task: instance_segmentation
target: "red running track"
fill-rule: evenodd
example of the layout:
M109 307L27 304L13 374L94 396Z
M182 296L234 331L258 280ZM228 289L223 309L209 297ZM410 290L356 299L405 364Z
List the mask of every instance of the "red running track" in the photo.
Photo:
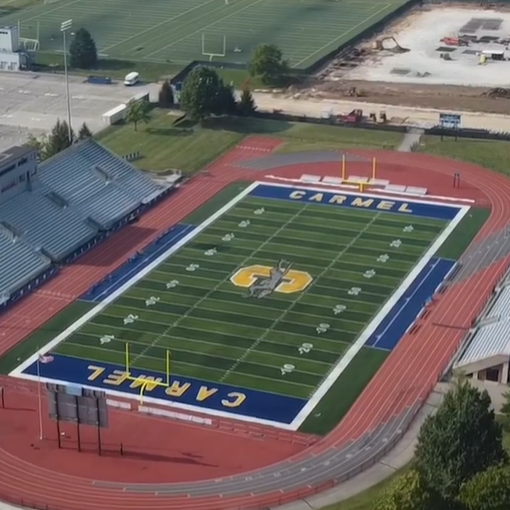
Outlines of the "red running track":
M304 452L298 453L289 460L296 460L304 455L317 454L326 449L338 447L370 430L376 425L421 398L426 397L456 349L463 334L460 330L442 327L436 324L454 325L467 328L478 313L510 261L505 259L482 270L469 280L450 286L444 293L437 297L412 334L406 335L341 423L331 434ZM276 503L283 495L246 496L232 499L206 498L193 500L163 496L125 494L90 486L90 481L42 469L0 450L0 492L14 495L66 510L96 510L108 508L137 508L156 509L187 508L213 510L238 505L269 506L272 496ZM482 190L477 201L490 203L492 210L491 217L476 238L481 239L502 228L510 218L510 180L474 166L423 155L366 151L361 154L370 158L375 154L379 161L380 176L391 175L394 183L393 175L414 172L413 184L427 186L433 194L450 194L451 189L444 189L444 183L456 172L461 172L464 191L468 194L475 189ZM300 493L285 494L285 499L298 498Z

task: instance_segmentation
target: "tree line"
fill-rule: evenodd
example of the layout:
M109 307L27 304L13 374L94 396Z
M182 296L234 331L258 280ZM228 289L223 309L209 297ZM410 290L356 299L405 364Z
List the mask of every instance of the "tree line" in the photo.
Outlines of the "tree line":
M452 390L448 392L435 414L428 416L420 430L414 459L408 472L397 478L374 504L373 510L510 510L510 464L509 457L503 446L503 425L496 419L488 393L475 388L465 379L461 378L456 381ZM510 394L506 393L507 402L502 409L505 418L504 427L510 427Z

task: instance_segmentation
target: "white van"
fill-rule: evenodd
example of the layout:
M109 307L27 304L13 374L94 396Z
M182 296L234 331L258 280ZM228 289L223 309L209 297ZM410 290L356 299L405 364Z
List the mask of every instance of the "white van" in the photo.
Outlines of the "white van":
M135 72L131 72L125 76L124 83L125 86L131 86L136 85L139 81L139 73Z

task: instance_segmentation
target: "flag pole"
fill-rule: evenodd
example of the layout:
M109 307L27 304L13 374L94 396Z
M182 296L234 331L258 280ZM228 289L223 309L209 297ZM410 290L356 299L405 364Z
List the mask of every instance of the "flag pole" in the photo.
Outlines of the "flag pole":
M42 408L42 399L41 390L40 367L40 354L38 354L37 363L37 369L38 391L38 404L39 426L39 439L42 440L43 438L43 431Z

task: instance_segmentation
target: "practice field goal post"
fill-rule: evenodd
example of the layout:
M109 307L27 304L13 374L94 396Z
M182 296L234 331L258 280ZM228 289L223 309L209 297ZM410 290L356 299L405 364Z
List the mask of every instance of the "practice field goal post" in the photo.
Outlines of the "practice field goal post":
M18 19L18 40L20 45L25 51L30 52L35 52L40 50L40 24L38 20L36 23L26 23L22 26L22 22Z
M204 33L202 33L202 55L209 58L209 61L211 61L215 58L226 58L226 52L227 40L226 35L220 36L207 35Z
M143 398L146 390L151 390L157 387L167 388L170 387L170 366L171 354L169 350L165 350L165 356L163 361L162 359L162 370L164 361L164 377L152 377L145 375L137 375L139 376L132 375L131 370L132 364L130 343L125 343L125 371L126 375L125 379L135 384L134 387L140 389L140 404L143 404Z

